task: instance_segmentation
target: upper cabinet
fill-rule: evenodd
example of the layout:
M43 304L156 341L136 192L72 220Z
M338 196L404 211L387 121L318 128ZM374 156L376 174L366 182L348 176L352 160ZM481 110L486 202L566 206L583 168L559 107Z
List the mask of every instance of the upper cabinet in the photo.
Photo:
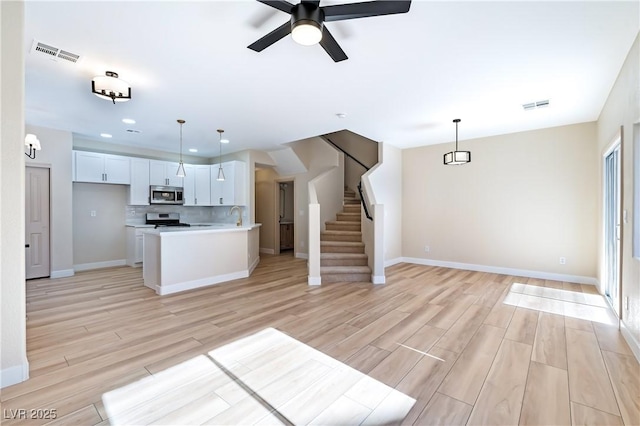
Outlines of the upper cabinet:
M131 181L128 194L129 199L128 201L128 205L149 205L149 184L150 160L141 158L131 158L131 165L130 169Z
M122 184L130 184L130 157L90 152L78 151L73 151L73 173L74 181L79 182L99 183Z
M184 205L191 206L211 206L211 165L185 165L184 190L184 197L185 201Z
M215 164L211 166L211 205L246 205L246 188L245 163L241 161L230 161L222 163L222 166L225 177L224 181L217 181L219 164Z
M154 160L150 160L150 185L161 185L168 186L183 187L184 182L182 177L178 177L176 174L178 167L178 163Z

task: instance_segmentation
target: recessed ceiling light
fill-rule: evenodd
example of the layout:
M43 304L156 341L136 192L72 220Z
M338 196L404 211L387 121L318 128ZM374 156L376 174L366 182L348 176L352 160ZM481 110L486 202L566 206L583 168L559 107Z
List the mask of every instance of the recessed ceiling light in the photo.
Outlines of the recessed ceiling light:
M122 122L128 124L134 124L137 122L133 119L127 118L122 119Z
M346 118L347 114L345 113L337 113L336 115L337 117L342 119L345 118Z
M194 148L190 148L188 151L193 153L198 152L198 150Z
M220 142L224 144L228 144L230 141L227 139L221 139Z
M104 138L112 138L112 135L107 133L101 133L100 136Z

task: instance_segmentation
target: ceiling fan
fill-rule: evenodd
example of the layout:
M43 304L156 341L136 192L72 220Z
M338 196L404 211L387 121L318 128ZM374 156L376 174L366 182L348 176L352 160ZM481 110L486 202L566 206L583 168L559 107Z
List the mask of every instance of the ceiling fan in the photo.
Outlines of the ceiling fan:
M285 0L256 0L262 3L292 15L290 20L260 39L248 46L249 49L260 52L291 33L294 40L300 44L309 45L319 43L334 61L338 62L348 59L345 53L331 34L328 29L324 27L324 22L328 22L367 17L404 13L409 11L411 1L390 0L372 1L337 5L319 6L320 0L303 0L299 3L294 5Z

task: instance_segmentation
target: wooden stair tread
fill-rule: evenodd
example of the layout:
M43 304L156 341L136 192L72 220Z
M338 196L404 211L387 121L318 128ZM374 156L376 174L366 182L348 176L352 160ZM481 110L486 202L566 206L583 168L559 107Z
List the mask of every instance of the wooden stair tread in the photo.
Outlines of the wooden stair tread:
M328 230L324 231L321 231L321 234L334 235L332 234L339 235L346 235L357 236L362 234L361 231L357 231L337 230Z
M366 258L368 254L362 253L342 253L328 252L324 252L326 253L321 253L321 259L357 259Z
M367 266L321 266L320 268L321 274L337 274L357 274L370 273L371 269Z
M324 245L329 245L348 246L352 246L357 247L364 246L364 243L360 242L346 241L337 241L325 240L321 240L320 242L321 246Z

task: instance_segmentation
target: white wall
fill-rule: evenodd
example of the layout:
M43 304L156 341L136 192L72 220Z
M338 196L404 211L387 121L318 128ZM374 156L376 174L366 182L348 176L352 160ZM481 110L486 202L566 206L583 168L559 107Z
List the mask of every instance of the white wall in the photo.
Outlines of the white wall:
M635 169L634 162L633 131L634 123L640 122L640 35L638 35L627 57L602 111L597 123L597 137L596 160L599 173L594 195L598 201L598 219L597 223L598 235L598 276L601 286L604 282L602 266L604 262L602 210L603 203L602 178L602 155L619 131L620 126L624 126L623 139L623 210L627 211L628 222L622 224L622 299L628 298L628 309L621 310L623 333L635 351L636 357L640 358L640 260L633 257L632 253L633 211L634 197L640 197L640 189L634 185L634 174L640 171ZM639 145L634 149L640 149Z
M597 185L596 133L595 122L573 125L463 141L463 146L472 152L472 163L459 166L444 166L442 158L452 145L437 145L404 150L402 154L403 176L403 257L541 272L554 274L566 281L596 282L597 193L593 190ZM566 257L566 265L559 264L559 257ZM425 253L425 245L431 248Z
M403 204L402 200L403 194L403 161L402 150L385 143L379 143L379 164L373 170L369 178L375 198L375 203L383 205L384 209L384 262L391 264L397 262L402 255L402 233L403 219L402 214Z
M26 157L26 164L30 166L42 166L50 168L50 202L51 206L50 213L50 240L51 274L53 278L73 275L73 267L74 261L73 257L72 228L73 224L72 203L72 136L70 132L27 125L27 132L37 135L41 143L42 150L37 152L35 160Z
M98 267L114 266L118 264L123 264L126 257L126 240L125 217L127 198L127 186L121 185L86 183L74 182L73 187L73 258L75 270L92 269ZM95 212L96 216L91 216L91 212Z
M0 90L2 94L0 102L1 117L0 144L0 225L0 387L5 387L26 380L28 376L28 363L26 349L25 252L25 224L24 201L25 188L24 121L24 54L23 45L24 5L22 1L0 2L0 47L1 69Z

